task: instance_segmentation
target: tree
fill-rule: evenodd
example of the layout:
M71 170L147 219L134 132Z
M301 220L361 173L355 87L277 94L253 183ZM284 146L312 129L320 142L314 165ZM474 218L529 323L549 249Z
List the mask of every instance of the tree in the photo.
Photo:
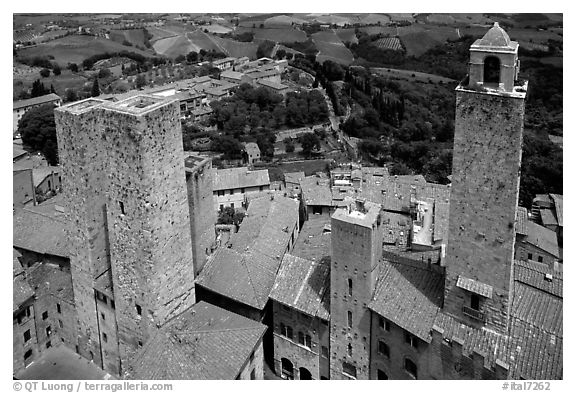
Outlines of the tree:
M44 78L47 78L50 74L50 70L47 68L43 68L40 72L40 76Z
M95 78L94 81L93 86L92 84L91 95L92 97L96 97L100 95L100 89L99 85L98 78Z
M56 77L57 76L61 75L61 69L60 67L56 62L53 67L53 73Z
M289 52L286 52L285 56L286 60L291 60L293 57L293 53Z
M241 223L243 219L245 214L242 212L236 212L234 208L230 207L226 207L218 212L218 217L217 224L226 224L228 225L233 224L237 226Z
M41 96L45 95L49 93L40 80L35 80L32 85L31 96L32 98Z
M66 90L65 97L65 101L68 102L72 102L78 100L78 98L77 94L75 90L71 88L67 89Z
M146 78L144 74L139 74L136 78L135 84L136 82L136 88L140 89L144 87L147 83Z
M110 77L112 73L111 72L108 68L102 68L98 73L98 78L103 79Z
M78 65L75 63L68 63L68 64L67 68L73 72L73 73L77 73L78 71Z
M320 148L320 141L317 135L313 133L306 133L298 138L300 143L302 147L302 153L307 157L311 156L312 152L315 148L318 149Z
M181 63L186 60L186 57L182 54L178 55L175 59L176 64L177 63Z
M58 165L58 154L56 132L54 116L54 104L46 104L38 107L29 109L20 120L18 124L18 132L21 134L23 143L35 151L40 151L47 160L50 165Z
M295 147L294 143L293 143L291 138L286 138L284 142L285 142L285 150L287 153L291 153L294 152L295 148Z

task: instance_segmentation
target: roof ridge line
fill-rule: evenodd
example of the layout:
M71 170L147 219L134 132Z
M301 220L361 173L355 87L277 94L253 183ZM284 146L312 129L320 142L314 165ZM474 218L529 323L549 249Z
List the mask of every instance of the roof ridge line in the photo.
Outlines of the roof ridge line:
M259 307L262 307L258 294L252 280L251 273L251 272L247 265L245 261L245 255L246 254L242 253L240 254L241 258L240 261L246 270L248 277L249 283L254 292L255 298L257 302Z
M222 329L202 330L195 330L188 333L183 333L186 334L192 334L203 333L201 334L210 333L231 332L235 331L239 331L252 330L258 329L260 328L255 326L253 327L234 328L226 329ZM174 334L172 333L168 333L172 335Z

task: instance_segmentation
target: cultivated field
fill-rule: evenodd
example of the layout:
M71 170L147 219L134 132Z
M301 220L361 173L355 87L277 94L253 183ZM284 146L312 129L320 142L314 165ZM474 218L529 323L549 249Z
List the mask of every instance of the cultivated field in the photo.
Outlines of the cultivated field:
M158 40L153 43L153 48L158 54L173 58L177 57L179 55L185 55L192 51L198 52L202 48L192 43L189 39L182 35L174 36Z
M239 58L245 56L249 57L251 59L256 59L256 54L258 47L258 43L248 42L240 42L230 39L225 39L214 36L211 36L212 41L220 48L220 51L224 53L228 56L235 57Z
M312 34L312 39L313 37L314 42L322 42L334 44L342 44L342 41L337 34L332 30L328 30L330 31L323 31Z
M148 27L147 30L154 37L151 39L151 43L152 42L162 39L175 36L177 33L158 27Z
M61 75L55 77L52 72L49 77L45 78L40 77L39 72L40 68L29 68L29 72L17 74L14 74L13 79L13 91L14 97L17 97L22 90L29 90L31 87L33 82L38 79L43 83L45 87L49 89L52 84L57 94L64 98L66 88L72 88L78 91L82 88L87 80L84 76L72 73L70 70L62 69Z
M202 30L206 30L210 33L223 34L230 32L233 29L217 24L210 24L212 25L207 25L201 26Z
M306 20L291 16L285 15L278 15L269 18L265 20L265 26L280 25L291 26L293 23L298 25L299 24L303 24L307 22Z
M342 42L347 42L356 43L359 41L358 40L355 33L355 29L336 29L335 32Z
M395 79L399 79L411 81L430 82L436 82L449 83L456 82L455 80L432 74L407 70L400 69L384 68L377 68L373 67L369 69L374 73L385 77L389 77Z
M359 30L369 35L383 34L388 35L396 35L397 33L397 29L396 27L388 26L366 26L364 27L360 27Z
M400 41L399 38L395 37L384 37L386 38L381 38L373 42L372 45L373 45L380 49L401 50L403 49Z
M332 31L324 31L313 34L313 40L319 52L316 57L316 59L319 63L323 63L326 60L330 60L344 65L348 65L352 63L354 59L352 54L349 49L345 47L343 43L337 35Z
M380 23L382 25L389 23L391 19L388 15L380 14L369 14L360 18L360 23L365 24L376 24Z
M152 55L150 52L146 52L133 47L127 47L113 41L103 38L84 35L73 35L54 40L29 48L23 49L18 52L18 57L25 58L25 57L44 56L50 55L54 57L54 61L58 63L62 66L66 66L67 63L80 63L85 59L96 54L108 52L117 52L126 50L143 55L148 57Z
M131 29L129 30L111 30L109 36L111 40L117 42L121 44L125 41L130 42L132 45L144 47L145 38L143 29Z
M422 25L413 25L409 26L398 27L398 33L403 44L406 49L407 56L418 56L435 46L448 40L454 40L459 38L458 31L456 28L444 26Z
M254 40L267 40L275 42L302 42L307 40L306 34L302 31L289 27L285 27L275 28L271 27L259 28L243 27L237 29L237 33L240 34L246 32L254 32Z

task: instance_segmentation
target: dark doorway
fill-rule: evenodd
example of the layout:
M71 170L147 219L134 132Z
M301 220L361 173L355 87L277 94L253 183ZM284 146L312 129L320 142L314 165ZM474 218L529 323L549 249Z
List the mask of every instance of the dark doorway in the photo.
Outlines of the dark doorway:
M499 58L493 56L485 57L484 64L484 83L496 83L496 84L500 83L500 62Z
M302 367L299 369L300 373L300 380L312 380L312 376L310 371L305 368Z
M282 358L281 361L282 368L282 372L281 376L285 379L292 380L294 379L294 373L293 366L292 362L285 358Z

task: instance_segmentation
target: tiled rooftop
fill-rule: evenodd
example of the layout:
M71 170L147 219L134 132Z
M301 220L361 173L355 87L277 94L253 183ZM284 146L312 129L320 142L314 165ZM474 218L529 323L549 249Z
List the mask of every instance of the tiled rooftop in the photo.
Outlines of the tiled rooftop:
M250 201L247 213L240 227L239 232L233 235L226 246L218 249L209 259L197 280L197 284L203 287L227 297L261 310L266 304L283 256L298 220L298 201L278 196L271 200L270 195Z
M38 297L50 295L69 303L74 303L74 297L71 273L67 270L63 270L57 265L49 263L38 263L31 267L28 272L28 280Z
M62 100L59 96L53 93L45 95L28 99L16 101L13 102L13 110L24 108L34 105L38 105L55 101Z
M290 253L295 256L311 261L319 261L326 257L330 257L331 249L331 238L330 217L326 215L322 215L318 216L313 216L303 224L299 235Z
M48 166L46 167L42 166L40 167L34 168L32 174L34 187L38 187L47 177L53 173L54 173L57 177L60 171L60 168L56 166Z
M329 321L330 311L330 257L325 257L317 261L312 261L297 257L289 254L285 254L273 288L270 294L270 298L282 303L311 316L320 318Z
M62 219L25 209L16 209L13 214L13 246L42 254L57 255L55 256L69 257L70 253L70 243L65 230L66 222Z
M161 328L148 341L137 355L132 368L129 372L131 378L149 380L163 379L178 380L188 379L209 380L232 380L237 377L264 335L267 326L204 302L199 302Z
M555 207L555 211L559 226L563 227L563 195L555 194L550 194L550 195L554 202Z
M520 235L527 235L527 226L526 222L528 221L528 213L526 208L522 207L519 206L517 210L516 220L515 224L516 228L516 233Z
M262 186L270 184L269 174L267 169L251 171L249 171L247 167L240 167L238 168L218 169L214 171L213 191Z
M527 229L527 235L525 241L537 247L558 258L559 256L559 249L558 244L557 237L555 232L543 226L537 224L531 221L527 221L526 225Z
M385 260L381 261L378 283L373 299L367 307L428 343L431 341L430 331L442 303L444 284L444 278L440 274L428 269L427 265L405 259L400 263L393 263Z
M330 187L330 183L329 179L316 176L307 176L300 180L302 195L307 206L332 206L332 193Z
M350 208L338 208L333 214L331 218L359 226L370 227L375 223L379 216L381 209L380 205L375 203L348 198L346 202ZM361 204L364 208L358 208Z

